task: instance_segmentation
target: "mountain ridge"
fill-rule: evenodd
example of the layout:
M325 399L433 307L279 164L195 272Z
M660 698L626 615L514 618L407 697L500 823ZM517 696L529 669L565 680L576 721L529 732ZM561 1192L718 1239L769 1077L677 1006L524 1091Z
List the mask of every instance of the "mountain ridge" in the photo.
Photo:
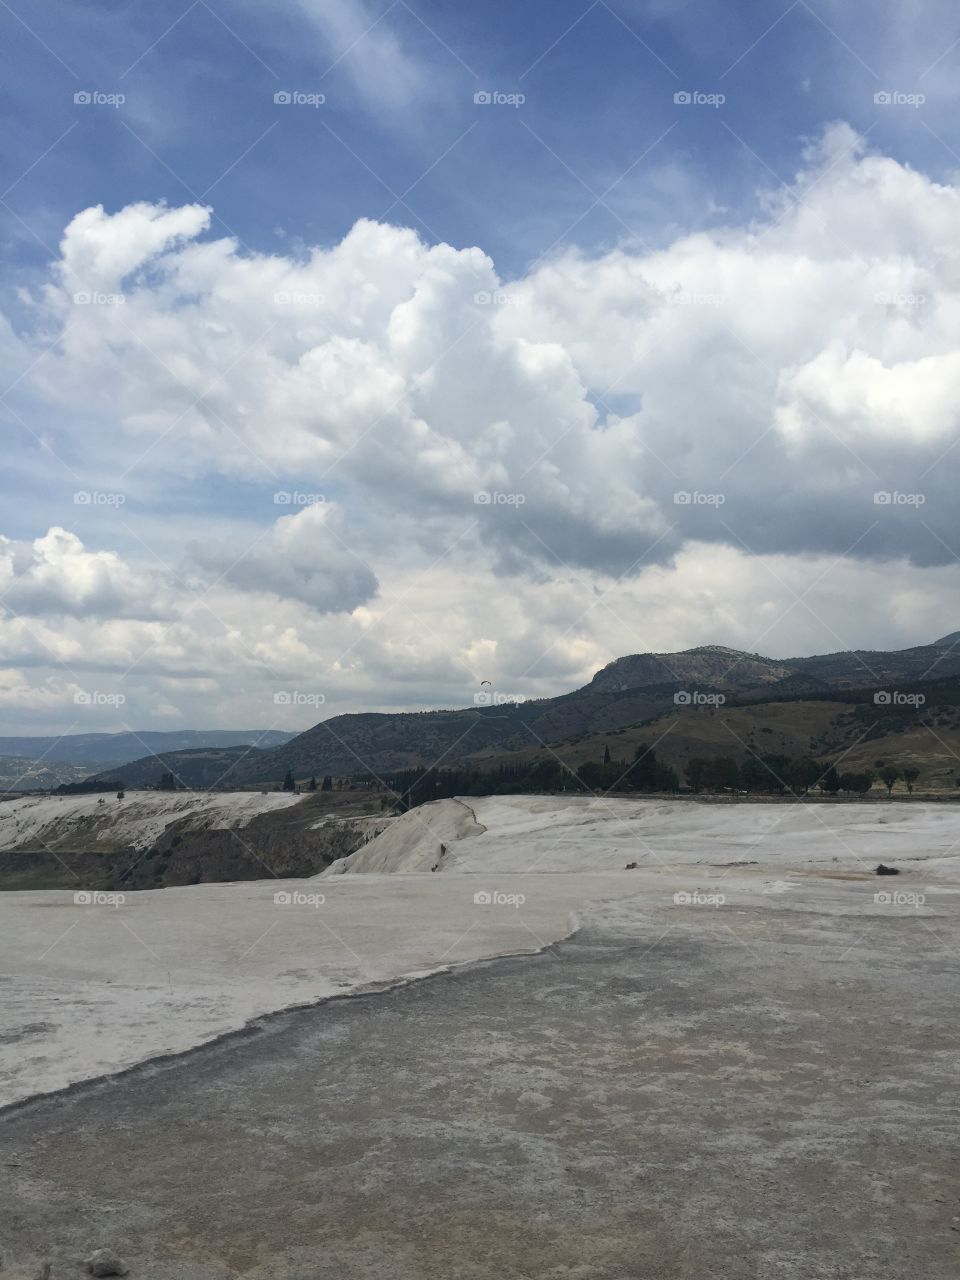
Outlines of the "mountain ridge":
M718 646L702 646L674 653L626 655L602 667L586 685L556 697L527 702L398 713L359 712L342 714L316 724L280 747L239 763L229 771L223 785L253 785L280 781L289 772L298 780L327 774L378 779L393 771L509 757L511 753L547 749L591 735L611 734L658 719L677 705L677 694L722 695L725 700L774 701L779 697L790 701L848 690L872 691L925 679L960 675L960 653L936 643L897 651L848 651L783 660Z

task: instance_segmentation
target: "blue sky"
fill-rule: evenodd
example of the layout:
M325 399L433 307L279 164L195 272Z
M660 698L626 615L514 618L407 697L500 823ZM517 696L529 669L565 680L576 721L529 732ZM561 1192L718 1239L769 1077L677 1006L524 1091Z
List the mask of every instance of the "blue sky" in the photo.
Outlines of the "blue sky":
M183 3L0 4L0 172L0 413L7 459L0 481L0 717L12 733L67 726L78 688L126 689L126 716L148 727L299 723L275 716L272 693L318 680L330 711L468 702L481 672L531 696L563 691L621 653L718 642L779 654L916 643L955 628L960 596L952 516L960 361L956 102L960 19L943 0L761 4L618 0L464 6L428 0L193 0ZM124 727L107 705L92 704L82 727Z
M359 216L399 218L432 240L485 247L505 275L520 270L560 239L594 249L619 242L628 230L656 244L680 230L744 218L756 209L757 191L793 177L805 142L831 120L844 118L892 155L941 173L955 165L948 116L953 92L942 95L947 137L941 142L926 128L931 112L887 111L872 102L877 90L925 91L932 100L956 73L960 49L943 56L960 25L903 30L903 5L696 3L488 3L481 6L378 0L294 0L265 7L231 0L183 5L46 2L12 16L16 5L1 13L3 107L19 127L3 131L3 172L18 182L6 199L25 227L8 214L3 226L3 254L10 267L37 266L75 210L99 203L114 209L134 200L209 200L220 222L257 251L338 240ZM126 95L124 107L78 110L72 95L83 89ZM323 107L276 108L273 95L284 88L327 97ZM482 89L526 95L522 107L476 107L472 95ZM721 108L677 106L672 96L682 90L726 95Z

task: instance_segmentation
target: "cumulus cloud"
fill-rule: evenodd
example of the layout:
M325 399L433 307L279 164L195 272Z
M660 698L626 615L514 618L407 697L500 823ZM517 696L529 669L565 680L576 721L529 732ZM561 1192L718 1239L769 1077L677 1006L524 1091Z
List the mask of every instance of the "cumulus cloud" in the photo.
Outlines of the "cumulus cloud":
M326 685L327 711L453 701L482 668L528 694L560 692L620 653L714 640L775 653L921 641L954 628L947 611L958 601L954 507L960 338L959 191L874 152L850 129L838 125L810 150L790 189L771 196L755 223L681 237L655 252L624 246L594 257L569 249L504 282L481 249L424 244L412 230L360 220L341 242L300 257L248 253L230 239L208 239L209 212L199 206L85 210L65 230L62 262L32 299L38 337L20 332L8 345L22 391L47 408L53 447L70 445L78 412L84 415L83 468L102 476L106 465L174 492L185 483L232 500L230 535L215 510L182 535L183 520L170 519L160 557L181 572L153 570L58 529L33 543L0 542L0 585L17 617L0 625L0 661L17 671L101 661L110 671L135 663L145 708L217 701L217 678L228 679L252 721L266 722L270 691L308 667ZM277 513L276 491L322 493L328 501ZM107 300L76 304L77 281Z
M337 528L341 522L334 507L315 500L296 513L282 517L247 549L220 540L192 545L191 554L196 564L208 574L244 591L262 592L305 603L322 613L349 612L372 597L378 588L376 576L359 554L351 549ZM283 500L295 496L283 490L279 495Z
M54 526L44 535L30 542L17 542L0 535L0 605L6 610L30 616L66 615L76 617L154 618L164 616L170 607L151 572L132 568L112 551L87 551L78 535Z
M883 556L905 549L917 562L944 562L954 477L960 300L954 244L960 193L868 149L850 129L837 125L808 154L806 166L755 225L687 236L655 253L618 248L596 259L568 250L518 280L502 282L481 250L424 245L411 230L360 221L341 243L300 260L244 253L230 240L203 241L205 210L86 210L64 236L64 270L124 293L124 305L66 309L60 355L41 368L48 394L92 404L157 463L174 450L180 466L254 480L294 474L304 483L342 485L346 538L360 510L421 521L470 522L508 572L565 563L618 572L668 560L691 538L746 546L756 553L818 551ZM923 493L922 503L876 506L874 493L906 489Z

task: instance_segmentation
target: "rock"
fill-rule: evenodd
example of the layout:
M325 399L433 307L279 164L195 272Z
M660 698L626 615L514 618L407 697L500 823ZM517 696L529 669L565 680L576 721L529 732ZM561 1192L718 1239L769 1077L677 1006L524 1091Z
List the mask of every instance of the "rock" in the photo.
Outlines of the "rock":
M899 870L891 867L888 867L881 863L876 867L875 874L879 876L894 875L898 875L900 874Z
M128 1274L129 1269L112 1250L105 1249L97 1249L90 1257L85 1260L86 1271L96 1277L117 1276L124 1276Z
M625 870L637 869L639 864L635 861L629 863L625 865Z

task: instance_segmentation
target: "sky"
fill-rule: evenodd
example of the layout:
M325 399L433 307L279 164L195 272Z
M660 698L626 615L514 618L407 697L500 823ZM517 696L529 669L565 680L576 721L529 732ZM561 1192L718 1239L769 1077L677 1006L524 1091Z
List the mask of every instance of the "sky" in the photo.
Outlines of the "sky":
M203 728L301 728L340 712L468 706L485 678L502 694L532 699L571 690L620 655L719 643L776 657L926 643L960 627L957 416L960 403L960 13L941 1L537 0L464 6L439 0L201 0L157 6L138 0L0 1L0 430L0 734Z

